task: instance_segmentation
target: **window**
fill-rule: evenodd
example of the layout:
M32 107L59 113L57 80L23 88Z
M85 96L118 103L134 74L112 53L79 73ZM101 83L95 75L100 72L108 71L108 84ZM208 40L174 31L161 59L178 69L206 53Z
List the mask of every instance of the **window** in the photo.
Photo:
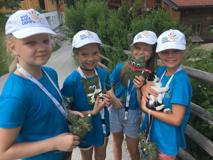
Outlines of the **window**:
M200 35L201 31L201 24L197 23L199 24L192 24L192 33L195 35Z
M209 27L209 33L212 34L213 34L213 25L212 23Z
M41 10L45 10L45 4L44 0L39 0L39 5Z

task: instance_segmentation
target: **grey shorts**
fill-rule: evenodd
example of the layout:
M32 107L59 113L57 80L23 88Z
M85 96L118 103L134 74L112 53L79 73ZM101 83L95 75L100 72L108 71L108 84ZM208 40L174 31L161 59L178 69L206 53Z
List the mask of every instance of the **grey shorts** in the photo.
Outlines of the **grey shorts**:
M141 117L141 110L139 109L133 110L129 109L128 112L127 120L124 119L125 110L124 107L117 109L113 107L110 107L109 112L110 110L110 129L111 133L122 132L127 136L131 138L138 138L139 136L140 131Z

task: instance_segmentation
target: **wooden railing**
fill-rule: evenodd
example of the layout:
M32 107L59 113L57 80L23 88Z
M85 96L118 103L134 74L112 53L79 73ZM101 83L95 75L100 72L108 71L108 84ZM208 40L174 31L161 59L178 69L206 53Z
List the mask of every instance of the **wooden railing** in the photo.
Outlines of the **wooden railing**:
M213 157L213 142L201 133L188 124L186 130L186 135L191 139L204 150L211 156ZM190 78L198 80L211 85L212 87L213 85L213 74L200 70L185 66L184 67L185 69L190 77ZM191 102L190 108L191 106L191 114L192 114L198 117L203 120L210 125L213 125L213 118L211 113L200 106L192 102ZM191 154L182 149L181 148L178 156L183 159L186 160L196 160ZM101 59L102 57L105 61L110 62L110 59L102 55L101 54ZM100 67L101 66L106 69L108 69L106 65L100 63ZM104 47L108 47L112 49L110 46L104 45ZM130 52L126 50L124 52L127 54Z

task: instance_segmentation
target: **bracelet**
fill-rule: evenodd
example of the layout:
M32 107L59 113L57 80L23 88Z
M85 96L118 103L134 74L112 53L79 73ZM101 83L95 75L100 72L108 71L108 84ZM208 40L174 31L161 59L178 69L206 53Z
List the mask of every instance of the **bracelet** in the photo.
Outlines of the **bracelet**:
M148 109L148 114L151 115L152 110L150 109Z
M92 110L88 111L88 112L87 116L90 117L92 116L91 111Z

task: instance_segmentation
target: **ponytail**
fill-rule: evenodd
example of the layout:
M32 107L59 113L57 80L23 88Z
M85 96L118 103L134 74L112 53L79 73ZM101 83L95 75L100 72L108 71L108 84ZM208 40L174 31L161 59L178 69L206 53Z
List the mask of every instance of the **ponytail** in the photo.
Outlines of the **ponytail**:
M18 58L16 57L18 56L14 57L12 62L9 67L9 72L14 72L16 69L16 65L18 62Z
M18 62L18 58L15 54L14 56L10 50L10 47L14 40L15 40L13 36L11 35L9 35L5 38L7 38L7 53L10 53L11 55L12 62L11 63L9 66L9 72L14 72L16 69L16 65Z

